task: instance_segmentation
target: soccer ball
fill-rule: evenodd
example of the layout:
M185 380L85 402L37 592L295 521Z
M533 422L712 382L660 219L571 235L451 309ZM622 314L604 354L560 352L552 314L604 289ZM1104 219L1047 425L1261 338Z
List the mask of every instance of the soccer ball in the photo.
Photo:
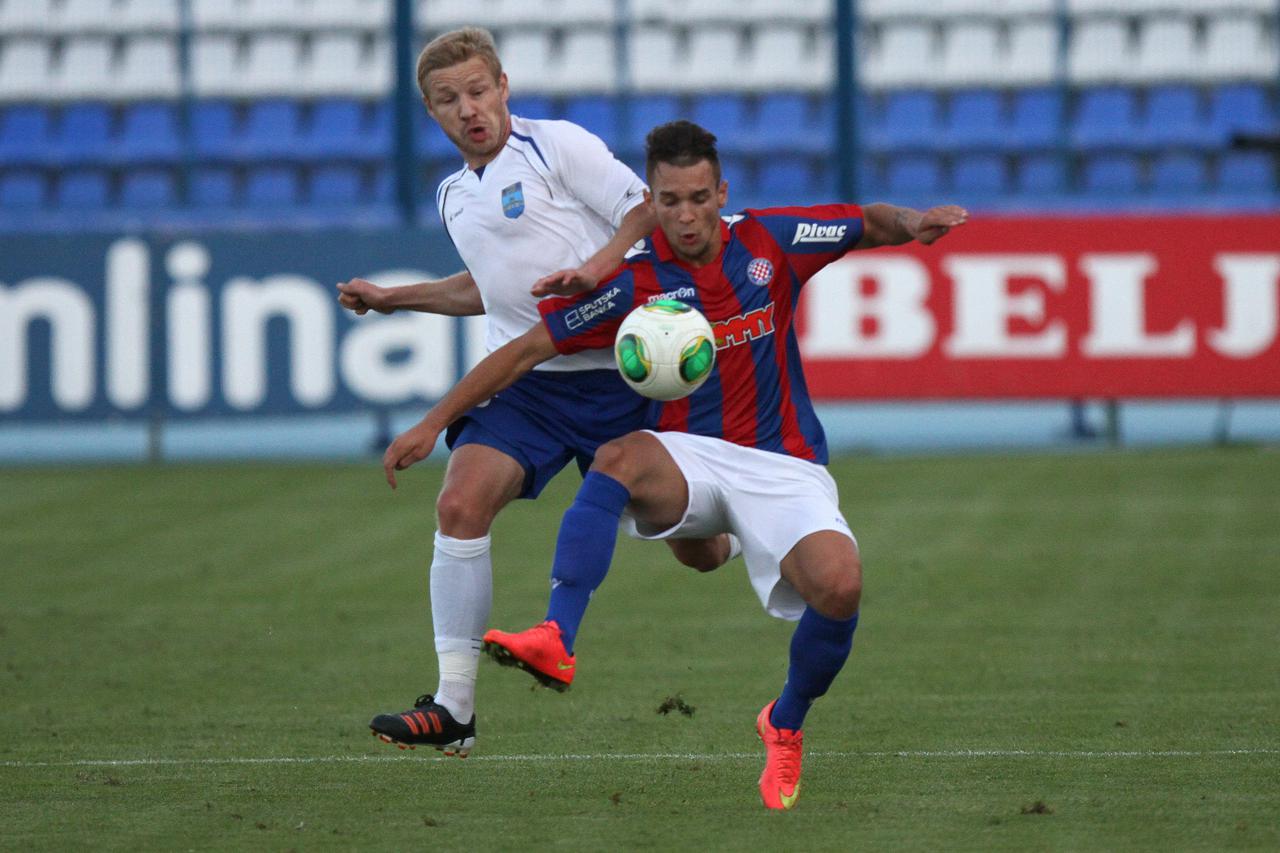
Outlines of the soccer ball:
M615 341L615 357L623 379L637 392L652 399L668 401L684 397L696 390L710 375L716 359L713 331L707 320L698 310L678 300L664 299L642 305L632 310L619 327Z

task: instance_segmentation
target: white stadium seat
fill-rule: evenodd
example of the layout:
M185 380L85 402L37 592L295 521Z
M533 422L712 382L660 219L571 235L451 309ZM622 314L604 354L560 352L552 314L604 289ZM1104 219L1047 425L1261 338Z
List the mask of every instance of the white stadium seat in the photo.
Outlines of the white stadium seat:
M115 29L119 31L175 31L179 24L179 11L178 0L122 0L115 12Z
M678 41L674 32L664 27L641 26L633 29L629 46L629 71L631 84L637 91L658 91L676 89L679 84L679 66Z
M998 27L994 22L973 21L954 24L944 31L940 74L937 82L943 86L966 86L999 82L1000 78L998 63L1001 58Z
M508 74L512 87L524 91L549 91L554 85L554 77L551 71L551 42L543 32L536 30L516 30L503 35L498 46L503 68Z
M243 0L189 0L193 26L197 29L241 29L244 18L245 5Z
M740 34L737 29L718 26L710 26L691 31L687 57L687 72L682 75L680 88L686 90L718 90L747 88L750 84L744 77L742 70L746 59Z
M683 5L682 0L632 0L629 4L629 12L632 22L667 22L679 20Z
M862 78L864 83L874 88L933 85L938 77L939 63L935 43L935 34L932 25L914 22L885 24L878 41L868 42L862 62Z
M1009 32L1009 44L1001 72L1005 81L1013 85L1031 86L1047 84L1054 79L1057 65L1059 30L1056 23L1050 20L1028 19L1012 25Z
M743 7L739 13L744 20L796 23L821 24L833 21L835 12L833 0L747 0L743 3L734 3L735 8Z
M617 60L614 34L611 29L583 29L569 32L566 36L559 59L555 62L553 89L560 92L614 92L617 87Z
M308 16L308 24L318 29L349 29L354 28L378 30L386 28L391 22L393 14L392 0L311 0L311 10Z
M180 87L177 46L173 39L162 36L135 36L126 41L119 68L115 78L115 94L121 98L133 99L173 97L179 93Z
M26 100L46 97L51 87L51 51L49 42L42 38L21 36L7 38L0 53L0 100Z
M750 70L746 82L752 88L809 90L830 88L834 79L834 47L832 33L820 31L814 44L808 45L804 27L777 25L757 29Z
M352 94L364 97L382 97L392 90L394 75L392 42L389 36L375 38L371 49L362 54L362 61L357 79L352 81L351 90Z
M1012 19L1023 16L1048 16L1057 14L1057 0L993 0L992 10L1002 16ZM1010 23L1016 23L1015 19Z
M612 2L599 2L599 0L540 0L529 4L537 10L537 23L553 26L577 27L585 25L594 25L613 24L616 20L616 4Z
M111 42L108 38L100 36L88 36L72 39L65 45L61 61L55 69L50 81L50 96L61 99L99 98L112 95L113 71L112 66L113 54Z
M1162 81L1186 79L1193 75L1198 64L1198 55L1193 21L1187 17L1146 18L1139 32L1135 77L1142 81Z
M242 4L239 24L243 29L256 31L273 28L297 28L304 27L308 21L310 4L307 0L239 0Z
M53 15L51 0L0 0L0 34L17 33L48 34L52 25Z
M94 31L102 32L113 29L113 20L115 11L112 4L103 0L64 0L59 4L52 7L51 30L73 34Z
M245 95L287 95L295 92L301 66L301 44L299 38L292 34L270 33L254 37L249 42L245 65L239 81L239 91Z
M1129 41L1128 25L1124 20L1100 18L1079 20L1072 29L1067 58L1068 76L1071 81L1077 83L1095 83L1128 79L1132 77L1135 60Z
M1209 19L1207 23L1202 67L1202 75L1214 79L1249 79L1274 80L1278 72L1277 47L1274 28L1268 33L1261 18L1254 16L1228 16Z
M199 96L214 97L237 94L239 86L239 68L238 45L235 37L228 35L204 35L193 38L191 42L191 70L193 91Z
M360 72L362 61L362 50L359 37L353 33L327 33L315 36L310 54L298 82L300 93L306 95L320 95L346 93Z

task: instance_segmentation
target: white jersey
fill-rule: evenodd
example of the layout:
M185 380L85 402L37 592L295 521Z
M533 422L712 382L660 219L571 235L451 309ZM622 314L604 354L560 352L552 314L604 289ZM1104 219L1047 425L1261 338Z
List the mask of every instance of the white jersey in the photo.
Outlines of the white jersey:
M562 269L579 267L613 236L626 214L643 200L644 184L627 166L616 160L599 138L569 121L527 120L512 115L510 138L497 157L478 171L466 167L445 179L437 190L437 205L444 226L480 291L487 318L486 347L491 352L541 321L530 288L540 276ZM594 350L544 361L538 369L565 371L615 367L610 350Z

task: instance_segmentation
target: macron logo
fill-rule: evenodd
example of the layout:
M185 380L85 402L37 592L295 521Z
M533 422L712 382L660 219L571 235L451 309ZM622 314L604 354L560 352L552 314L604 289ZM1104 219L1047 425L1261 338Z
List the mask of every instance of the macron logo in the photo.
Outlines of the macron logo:
M838 242L844 238L847 230L847 225L822 225L815 223L802 222L798 224L792 244L822 242Z

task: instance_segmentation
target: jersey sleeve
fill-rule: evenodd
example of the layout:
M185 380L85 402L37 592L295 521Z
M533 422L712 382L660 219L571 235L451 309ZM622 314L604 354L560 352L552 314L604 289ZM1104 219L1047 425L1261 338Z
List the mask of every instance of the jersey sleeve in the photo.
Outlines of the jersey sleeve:
M828 204L808 207L783 207L746 211L749 215L767 230L780 247L800 282L804 282L821 269L849 252L862 238L865 231L861 206L848 204Z
M623 267L591 291L571 297L547 297L538 303L541 319L548 330L558 352L565 354L612 347L617 330L636 302L635 276L627 267Z
M575 124L564 121L548 123L554 126L552 155L558 180L563 188L617 228L627 213L642 202L645 185L630 168L615 158L601 139Z

